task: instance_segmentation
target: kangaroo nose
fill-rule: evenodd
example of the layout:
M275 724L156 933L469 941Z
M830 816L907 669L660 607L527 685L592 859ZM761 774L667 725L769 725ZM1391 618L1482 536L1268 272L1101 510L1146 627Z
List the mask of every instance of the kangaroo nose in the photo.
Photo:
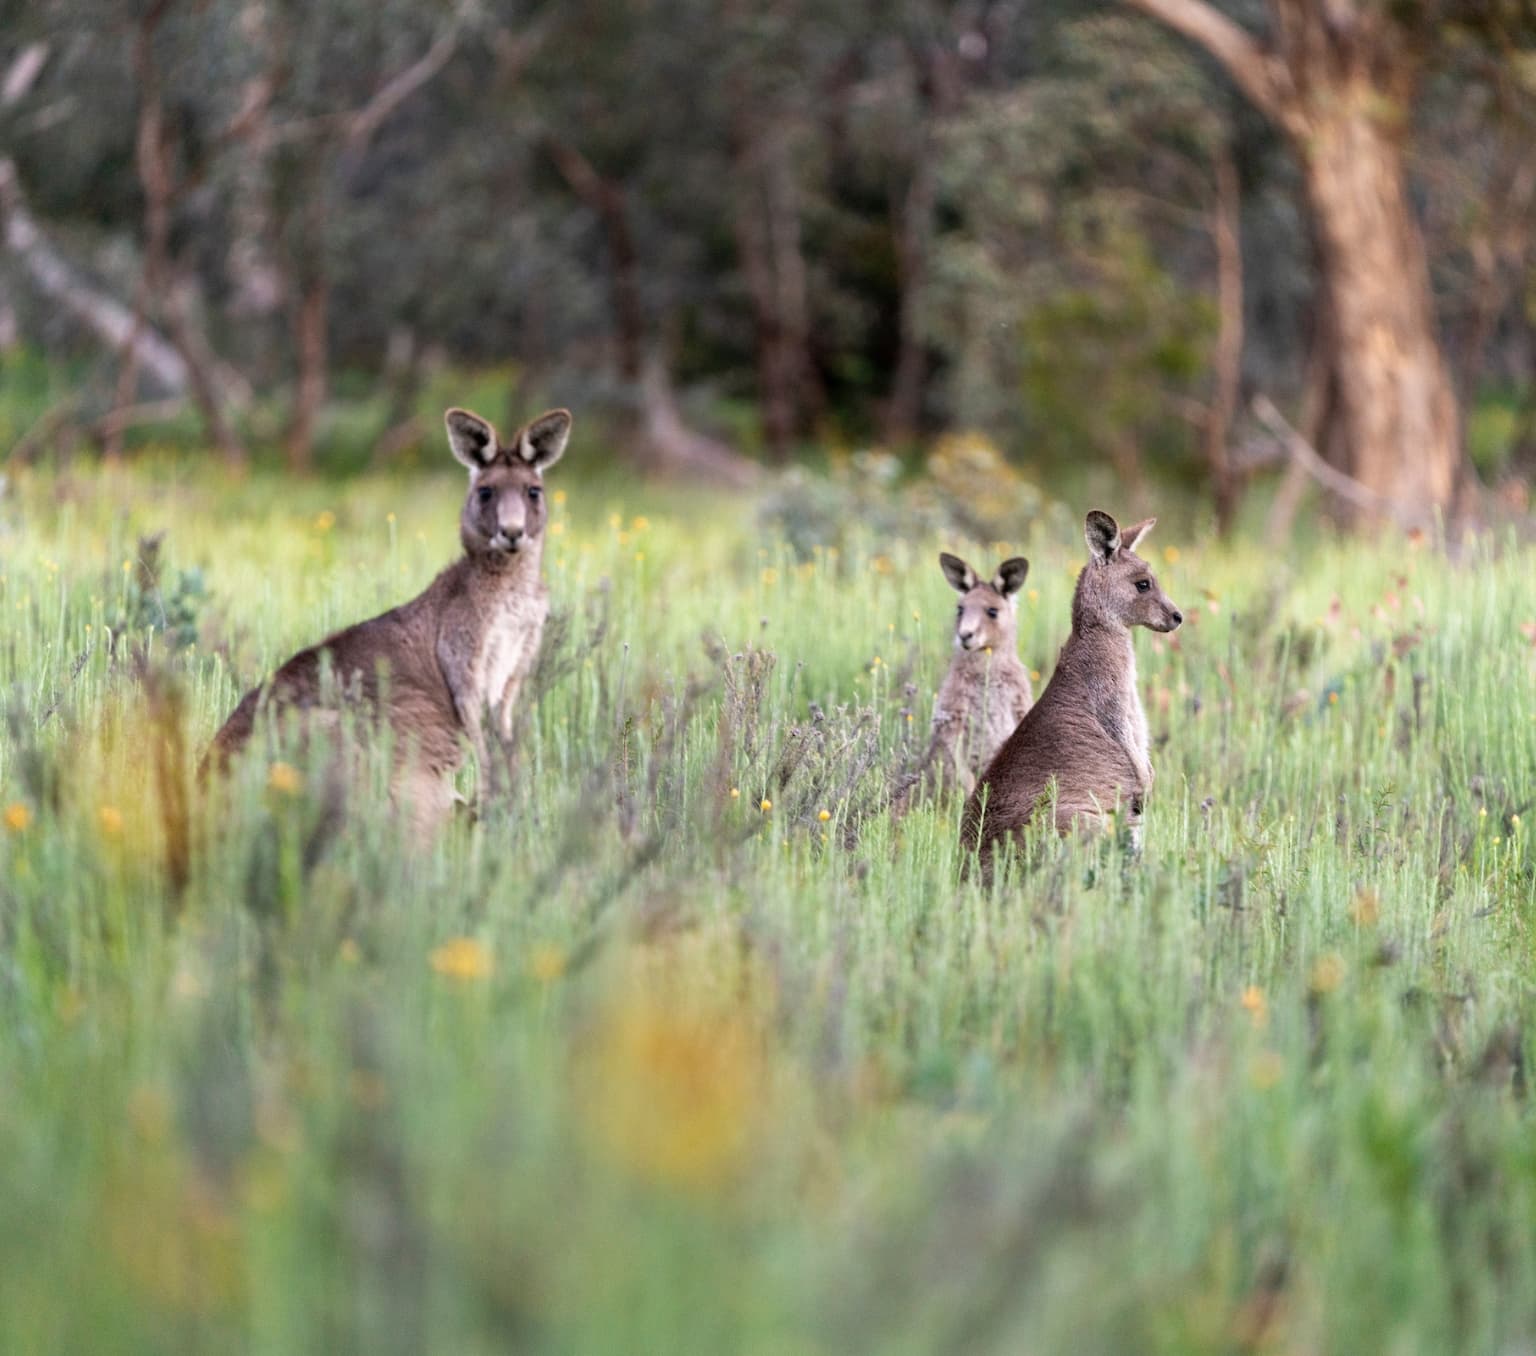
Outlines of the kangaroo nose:
M1173 620L1176 626L1181 625L1184 619L1182 612L1175 608L1172 613Z

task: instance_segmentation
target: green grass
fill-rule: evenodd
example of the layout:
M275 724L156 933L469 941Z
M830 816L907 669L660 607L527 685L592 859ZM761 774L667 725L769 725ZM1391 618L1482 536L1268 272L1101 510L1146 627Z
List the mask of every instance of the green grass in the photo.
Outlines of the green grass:
M162 774L179 783L242 689L303 643L415 593L455 552L456 474L324 484L153 459L116 473L20 472L0 500L0 808L0 1352L607 1352L1508 1352L1536 1343L1536 1121L1530 1104L1536 652L1519 627L1536 618L1531 551L1488 541L1459 556L1322 543L1289 557L1158 534L1149 544L1167 591L1193 618L1175 640L1137 637L1158 777L1139 863L1103 843L1038 840L991 894L959 880L955 804L919 810L896 828L874 807L922 738L946 653L952 598L933 560L941 545L990 562L1005 544L879 540L799 562L739 504L584 480L572 456L545 562L564 636L493 800L424 853L405 845L375 782L340 820L257 751L217 805L194 801L186 888L169 887ZM1021 653L1045 677L1064 634L1081 539L1055 531L1005 545L1034 561L1021 612ZM166 530L154 586L135 565L139 536ZM197 641L175 649L157 627L181 607Z

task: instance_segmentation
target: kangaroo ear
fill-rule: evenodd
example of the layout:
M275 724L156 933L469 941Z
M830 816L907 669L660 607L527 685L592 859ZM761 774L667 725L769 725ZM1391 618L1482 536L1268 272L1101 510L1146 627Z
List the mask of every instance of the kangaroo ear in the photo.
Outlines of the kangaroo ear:
M957 592L965 593L976 586L978 578L970 566L957 556L947 553L941 553L939 557L940 565L946 579Z
M473 471L482 469L494 460L498 451L498 439L494 427L486 420L467 410L455 407L446 412L445 419L450 447L456 459Z
M1148 535L1156 523L1157 519L1153 517L1121 530L1121 548L1128 551L1134 551L1137 545L1144 537Z
M993 586L1001 595L1010 596L1018 592L1023 586L1028 574L1029 566L1027 559L1020 557L1014 557L1003 562L999 567Z
M519 456L535 468L544 469L558 461L565 451L572 424L572 416L568 410L556 409L542 414L525 426L517 436L515 445Z
M1085 524L1085 539L1091 558L1107 562L1121 546L1121 534L1115 519L1109 514L1099 510L1092 510L1087 514Z

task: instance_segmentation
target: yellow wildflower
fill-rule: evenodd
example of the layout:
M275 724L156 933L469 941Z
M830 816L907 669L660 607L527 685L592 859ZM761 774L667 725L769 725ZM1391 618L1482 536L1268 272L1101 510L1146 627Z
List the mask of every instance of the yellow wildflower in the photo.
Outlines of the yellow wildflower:
M336 520L335 515L332 511L327 509L318 514L314 521L314 526L316 530L322 533L329 531L335 524Z
M487 979L495 966L490 952L484 944L473 938L461 937L449 940L433 950L429 958L431 968L440 975L461 982Z
M288 762L278 761L272 764L267 783L269 789L280 794L290 796L298 794L303 785L303 775Z
M98 816L99 825L104 834L115 837L121 833L123 826L123 817L120 811L113 806L105 804L99 807Z
M824 823L830 820L831 814L829 810L824 808L818 812L818 820Z
M1348 970L1343 958L1333 951L1319 957L1312 970L1310 984L1314 992L1325 994L1335 991L1342 983Z
M1253 1026L1257 1029L1263 1029L1267 1024L1269 1016L1266 997L1262 989L1255 985L1249 985L1244 991L1241 997L1241 1005L1248 1013Z
M1377 892L1368 886L1357 891L1351 904L1351 913L1354 920L1359 926L1370 926L1375 924L1380 916L1380 900Z
M27 830L31 824L33 816L28 806L18 801L7 806L4 812L3 819L6 827L11 833L19 834Z
M765 797L760 803L760 810L764 813L769 813L772 809L772 801Z

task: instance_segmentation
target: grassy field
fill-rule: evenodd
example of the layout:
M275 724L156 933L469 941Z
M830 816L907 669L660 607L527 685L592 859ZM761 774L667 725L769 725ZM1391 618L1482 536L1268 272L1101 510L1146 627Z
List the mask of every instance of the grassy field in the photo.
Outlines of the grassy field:
M743 504L584 480L578 451L560 469L545 567L559 614L537 708L495 770L496 795L427 853L405 845L376 787L339 818L321 793L322 769L255 754L218 806L191 799L188 861L175 862L178 790L240 691L302 643L414 594L456 551L457 474L302 483L150 459L128 471L14 474L0 512L0 1346L1 1353L568 1353L1519 1352L1536 1345L1536 1118L1531 1101L1536 900L1536 558L1497 540L1450 561L1425 547L1220 548L1165 521L1146 548L1190 622L1175 638L1137 637L1157 775L1140 862L1104 844L1043 840L989 893L959 880L956 803L921 809L896 827L878 809L888 782L923 741L954 600L933 560L940 546L992 565L1007 548L1033 560L1020 618L1021 652L1044 680L1065 635L1084 504L1007 543L860 537L799 557ZM139 538L164 529L158 565L148 569Z

